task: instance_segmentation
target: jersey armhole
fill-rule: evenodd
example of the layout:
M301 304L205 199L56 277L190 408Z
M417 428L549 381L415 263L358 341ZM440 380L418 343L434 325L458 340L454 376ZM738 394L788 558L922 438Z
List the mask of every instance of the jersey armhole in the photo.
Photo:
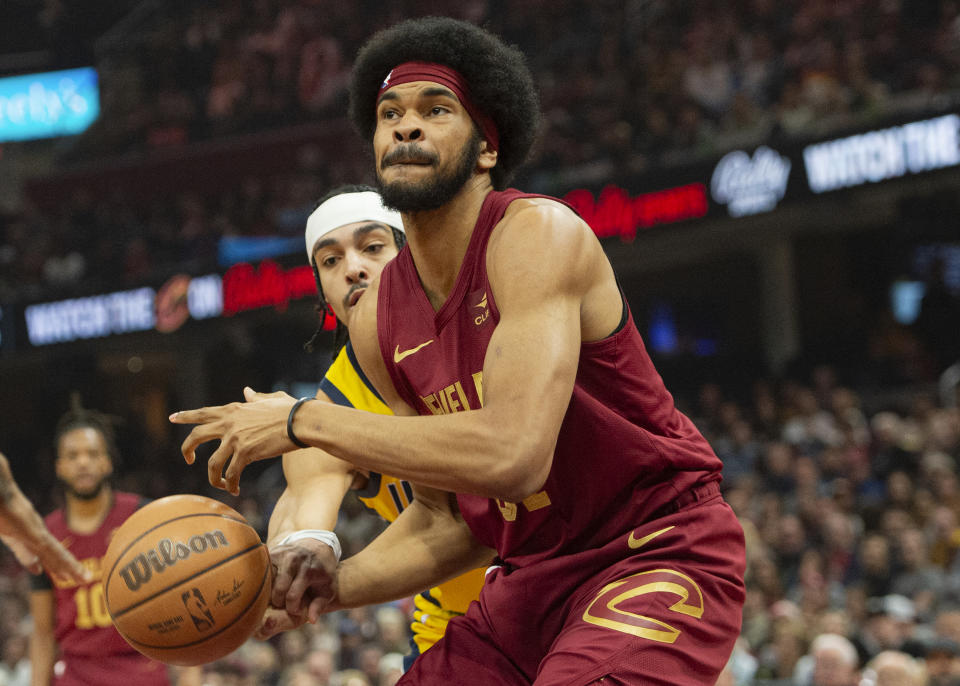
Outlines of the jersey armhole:
M382 476L380 473L371 471L369 474L366 486L362 489L356 489L356 495L360 498L371 498L377 495L381 486Z
M615 335L621 331L627 323L629 314L629 310L624 292L617 279L618 292L620 293L622 305L622 311L621 318L616 328L611 332L610 336Z

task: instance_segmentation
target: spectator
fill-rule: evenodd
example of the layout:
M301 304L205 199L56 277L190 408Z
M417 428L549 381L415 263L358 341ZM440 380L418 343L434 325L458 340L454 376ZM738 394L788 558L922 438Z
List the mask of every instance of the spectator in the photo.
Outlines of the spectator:
M856 686L858 682L858 661L857 652L852 643L844 637L836 634L821 634L813 640L808 654L798 666L793 679L798 686Z
M865 678L870 679L874 686L923 686L926 682L923 666L908 654L897 651L884 651L871 660L867 665L864 671Z

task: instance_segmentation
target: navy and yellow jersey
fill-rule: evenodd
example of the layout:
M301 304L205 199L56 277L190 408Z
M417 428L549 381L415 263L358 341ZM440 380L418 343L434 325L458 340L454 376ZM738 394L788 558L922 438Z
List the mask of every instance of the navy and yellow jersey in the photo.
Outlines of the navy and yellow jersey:
M416 597L413 629L415 646L421 653L442 637L449 619L465 612L470 603L478 597L484 578L484 569L477 569L422 593ZM348 341L321 380L320 388L336 404L380 414L393 414L359 367L352 345ZM414 500L411 486L407 481L370 471L366 487L356 492L360 501L390 523Z
M324 391L335 404L380 414L391 415L391 411L369 381L360 367L350 342L348 341L329 368L320 383L320 390Z

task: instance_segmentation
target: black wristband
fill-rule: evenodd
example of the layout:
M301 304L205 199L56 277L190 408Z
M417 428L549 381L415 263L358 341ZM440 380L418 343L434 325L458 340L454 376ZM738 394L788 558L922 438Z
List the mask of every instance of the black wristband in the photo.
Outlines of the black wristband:
M308 396L306 397L302 397L295 402L288 415L287 424L287 434L289 439L297 446L301 448L309 448L310 446L299 439L295 434L293 430L293 423L294 417L299 408L306 402L316 398Z

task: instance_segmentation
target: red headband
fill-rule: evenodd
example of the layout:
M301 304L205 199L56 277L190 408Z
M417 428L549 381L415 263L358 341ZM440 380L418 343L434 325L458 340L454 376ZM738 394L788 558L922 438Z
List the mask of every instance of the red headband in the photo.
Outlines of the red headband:
M479 128L491 149L496 152L499 148L499 134L493 119L478 109L470 95L469 88L465 78L456 70L441 64L414 61L400 64L389 72L383 82L377 96L378 104L383 93L393 86L416 81L428 81L440 84L450 89Z

